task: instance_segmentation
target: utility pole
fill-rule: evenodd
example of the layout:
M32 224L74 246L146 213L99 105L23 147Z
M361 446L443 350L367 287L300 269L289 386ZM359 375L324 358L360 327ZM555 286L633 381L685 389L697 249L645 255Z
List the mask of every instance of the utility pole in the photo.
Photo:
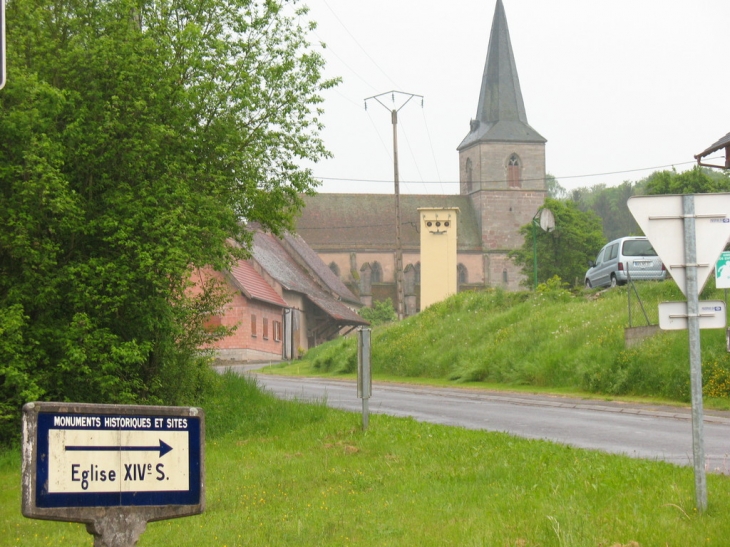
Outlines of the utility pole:
M397 91L390 91L374 96L365 99L365 108L367 111L367 101L371 99L375 100L385 108L391 112L391 118L393 129L393 150L394 172L395 204L396 240L395 263L396 297L396 308L398 320L402 320L405 316L404 309L404 288L402 254L401 229L400 199L399 182L398 158L397 135L398 112L415 97L421 98L421 105L423 108L423 96L414 94ZM389 94L393 103L393 107L389 107L379 99ZM400 107L395 108L395 93L405 98Z

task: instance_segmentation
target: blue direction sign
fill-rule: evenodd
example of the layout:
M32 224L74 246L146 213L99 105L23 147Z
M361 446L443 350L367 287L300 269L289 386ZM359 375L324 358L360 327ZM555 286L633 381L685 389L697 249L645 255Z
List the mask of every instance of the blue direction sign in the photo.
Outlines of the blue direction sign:
M195 505L201 503L201 419L193 416L147 415L77 414L57 412L39 412L37 422L37 441L35 505L40 508L181 505Z

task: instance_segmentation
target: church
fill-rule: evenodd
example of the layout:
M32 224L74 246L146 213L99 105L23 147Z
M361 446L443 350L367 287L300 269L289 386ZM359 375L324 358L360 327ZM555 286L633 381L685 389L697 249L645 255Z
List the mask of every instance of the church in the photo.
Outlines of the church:
M545 174L545 139L528 124L502 0L497 0L475 118L469 122L469 132L457 147L459 165L460 193L452 195L422 195L404 194L400 196L404 310L406 316L420 311L419 290L421 274L419 223L418 208L458 208L457 271L458 291L500 286L506 290L519 290L524 277L520 270L509 258L508 253L524 243L518 229L531 221L543 203L546 195ZM391 194L319 194L305 198L305 206L297 223L297 232L365 306L390 298L396 304L396 229L395 196Z

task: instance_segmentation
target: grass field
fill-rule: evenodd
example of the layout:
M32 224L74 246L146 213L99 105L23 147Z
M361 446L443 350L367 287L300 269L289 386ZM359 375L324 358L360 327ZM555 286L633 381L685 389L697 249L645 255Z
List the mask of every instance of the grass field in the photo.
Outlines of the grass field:
M279 401L258 391L249 381L225 374L216 394L204 404L207 417L207 510L201 516L150 524L138 545L143 546L384 546L509 546L606 547L727 546L730 535L730 478L714 475L708 476L709 508L702 516L695 511L692 469L575 449L542 441L521 440L507 435L434 425L380 415L372 416L368 432L359 430L360 416L316 405ZM24 519L20 514L20 458L18 450L0 454L0 546L91 546L92 539L81 525Z
M413 378L468 385L501 385L511 389L528 387L540 390L598 394L604 396L654 397L666 401L689 402L689 370L687 331L662 331L633 348L626 348L623 332L628 325L627 288L571 293L554 283L536 292L508 293L497 290L460 293L403 321L374 327L372 337L372 365L375 378ZM726 352L725 330L701 330L704 391L709 406L726 410L730 405L730 355ZM317 374L351 374L357 369L356 338L348 336L312 349L301 362L287 366L286 373ZM658 302L684 299L674 282L637 284L646 308L655 315ZM719 291L706 291L705 299L722 299L725 295Z

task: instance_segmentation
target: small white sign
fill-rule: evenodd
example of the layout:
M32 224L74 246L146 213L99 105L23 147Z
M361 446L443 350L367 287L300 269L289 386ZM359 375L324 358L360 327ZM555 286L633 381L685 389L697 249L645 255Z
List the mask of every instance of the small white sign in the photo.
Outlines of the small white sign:
M722 252L716 263L715 276L716 284L716 288L720 289L725 289L730 288L730 252L724 251L726 252Z
M187 491L190 485L188 442L188 431L161 431L53 429L49 433L48 493L150 492L159 491Z
M661 330L685 330L688 328L687 307L687 302L679 301L681 302L664 302L659 304L659 325ZM726 327L726 307L724 301L700 301L698 306L699 318L699 329L717 329Z

